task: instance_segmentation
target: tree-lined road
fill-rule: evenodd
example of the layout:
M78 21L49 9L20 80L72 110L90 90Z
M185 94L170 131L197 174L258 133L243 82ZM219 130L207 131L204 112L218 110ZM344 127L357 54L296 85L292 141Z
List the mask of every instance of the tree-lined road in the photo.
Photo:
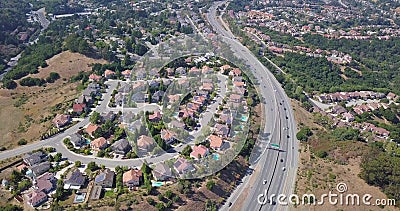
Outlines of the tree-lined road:
M226 29L220 18L217 15L217 8L227 2L216 2L210 9L207 15L208 21L216 33L224 37L224 41L228 44L238 57L244 60L251 68L252 73L257 79L259 86L259 91L264 101L264 106L265 122L261 138L257 140L259 145L265 147L260 152L256 152L257 161L254 165L254 172L250 178L246 178L245 182L231 196L222 210L229 209L230 205L232 209L251 210L274 210L288 207L280 207L271 203L262 204L258 203L259 196L268 197L272 194L287 194L288 197L293 191L297 169L298 157L298 142L295 137L296 131L296 125L289 99L279 83L268 69L253 55L251 51L241 44L230 31ZM269 144L280 144L280 150L268 149ZM235 203L239 197L245 197L244 203L240 205ZM268 134L268 140L264 140L265 134Z

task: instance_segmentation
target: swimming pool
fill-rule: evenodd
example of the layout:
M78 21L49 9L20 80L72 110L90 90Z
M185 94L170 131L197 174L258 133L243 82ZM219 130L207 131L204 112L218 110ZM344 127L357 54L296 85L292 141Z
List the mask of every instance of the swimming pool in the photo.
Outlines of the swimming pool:
M214 160L219 160L220 159L220 155L216 153L215 152L212 156Z
M245 122L248 120L248 117L244 115L242 115L241 120Z
M74 199L74 203L80 203L84 201L86 196L86 193L83 193L78 195L77 193Z
M91 141L90 139L86 139L86 144L89 145Z
M152 182L152 186L155 187L159 187L163 185L165 183L161 182Z

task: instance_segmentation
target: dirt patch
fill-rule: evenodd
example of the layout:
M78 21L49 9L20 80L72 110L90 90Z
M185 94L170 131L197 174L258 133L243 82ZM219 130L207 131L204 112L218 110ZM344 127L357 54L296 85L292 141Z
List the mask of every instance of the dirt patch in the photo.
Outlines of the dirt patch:
M301 106L299 102L292 99L291 100L291 105L293 109L296 122L298 125L298 127L307 126L311 128L319 129L323 130L324 128L313 121L312 114L311 114Z
M89 65L93 63L105 63L105 60L97 60L83 56L83 55L67 51L61 53L46 61L50 65L45 68L40 68L38 74L30 75L32 77L36 77L47 78L50 72L57 72L62 77L55 82L48 84L44 87L25 87L19 86L14 90L0 89L0 104L1 108L0 113L0 147L14 148L19 139L25 139L29 142L38 140L42 134L48 130L50 126L50 121L55 114L64 110L59 109L53 109L59 104L63 104L62 109L66 109L79 94L76 88L78 83L69 83L69 78L81 71L91 71Z
M307 143L301 143L300 158L299 168L298 169L295 193L300 196L307 193L313 193L319 202L322 194L326 194L330 191L337 194L336 187L338 183L343 182L347 184L348 190L346 193L363 195L366 194L373 194L372 203L376 199L387 199L386 195L380 191L378 187L374 187L369 185L362 179L358 176L361 170L360 168L361 156L368 148L365 143L353 141L345 141L339 142L330 140L329 136L324 128L315 123L313 115L300 107L298 102L292 100L292 105L294 110L296 121L301 126L306 126L313 129L314 134ZM323 210L361 210L383 210L380 207L363 205L361 206L347 206L341 205L332 206L326 198L323 205L312 206L308 205L301 205L291 209L294 210ZM316 157L313 152L324 151L329 153L328 158L324 159ZM385 206L384 210L399 210L397 208ZM339 163L347 163L344 165Z
M378 187L374 187L370 186L362 179L358 175L361 171L360 166L361 158L349 159L349 164L345 165L341 165L325 159L315 158L310 152L307 145L302 144L302 147L300 155L300 161L296 184L296 193L300 196L306 193L312 193L317 197L317 202L321 201L320 198L322 194L327 194L330 190L332 193L339 194L336 189L336 185L342 182L346 184L348 189L344 194L359 194L361 197L366 194L370 194L374 197L370 200L372 204L377 199L387 199L386 195L380 191ZM322 205L313 206L307 205L301 205L295 208L297 210L328 210L326 211L333 210L382 210L382 208L375 206L362 205L362 200L358 206L332 205L325 199L325 203ZM385 206L384 210L399 210L394 207Z

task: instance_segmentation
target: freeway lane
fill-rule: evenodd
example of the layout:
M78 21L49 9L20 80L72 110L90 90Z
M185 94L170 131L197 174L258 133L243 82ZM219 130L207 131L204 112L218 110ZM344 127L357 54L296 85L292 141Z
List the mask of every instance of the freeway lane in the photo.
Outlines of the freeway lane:
M296 126L290 102L281 86L270 71L264 66L258 60L247 48L237 41L232 33L224 28L219 17L216 16L217 7L226 2L215 2L208 12L207 17L208 21L216 33L224 37L224 41L228 44L238 57L243 59L252 67L253 75L258 79L262 96L266 100L264 104L266 123L264 129L264 133L270 133L270 143L280 144L282 151L270 150L265 148L264 153L261 154L258 162L255 166L255 172L251 177L256 177L254 184L245 184L251 189L246 196L243 192L243 188L238 189L238 193L233 192L233 196L242 195L247 198L241 208L243 210L274 210L278 208L278 205L266 204L261 206L258 202L258 196L266 191L268 195L275 194L289 194L293 192L295 176L296 176L298 157L298 143L295 138L296 130ZM272 103L267 103L271 97L274 99ZM270 111L273 111L277 114L272 116ZM236 203L229 198L228 202ZM279 209L284 209L288 207L279 207ZM226 206L221 209L228 209ZM287 170L282 170L284 166Z

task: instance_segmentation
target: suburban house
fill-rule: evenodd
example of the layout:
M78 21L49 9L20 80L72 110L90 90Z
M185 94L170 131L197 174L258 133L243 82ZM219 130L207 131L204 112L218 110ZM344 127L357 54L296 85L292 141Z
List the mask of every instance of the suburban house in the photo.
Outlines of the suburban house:
M147 87L147 84L145 82L141 81L137 81L133 83L132 87L132 91L136 92L145 91Z
M174 164L174 168L176 172L180 173L178 174L183 174L192 170L194 170L194 168L192 164L188 162L185 158L179 157Z
M387 95L387 99L392 100L396 100L398 96L395 94L391 92L390 91Z
M200 88L200 90L204 90L205 91L210 92L212 91L214 87L213 83L205 82L204 82Z
M91 74L89 77L89 81L100 81L102 77L95 74Z
M149 115L149 120L153 122L157 122L161 120L162 116L160 112L158 111L154 112L154 113Z
M154 144L154 142L153 138L145 135L141 135L137 141L137 146L139 150L142 150L147 151L151 149Z
M163 141L167 144L171 144L176 141L176 133L166 129L162 129L161 132L161 137Z
M34 177L37 177L41 175L49 170L51 166L51 163L47 161L40 163L33 166L32 165L30 169Z
M111 169L106 169L102 171L95 177L94 184L95 185L100 186L104 188L112 188L114 183L115 172L110 170Z
M93 99L91 95L83 95L79 96L76 102L78 104L91 104L93 103Z
M79 115L83 113L87 110L86 104L84 103L76 103L78 104L74 104L73 107L73 112L74 112Z
M52 121L52 125L53 123L54 127L60 128L65 126L71 122L71 120L70 115L61 114L57 114L55 118Z
M138 70L135 72L136 80L143 80L145 79L147 75L144 69L139 69L141 70Z
M29 166L33 166L42 162L46 161L47 159L47 155L41 151L39 151L37 152L25 155L23 158L24 163Z
M146 94L145 94L141 92L138 92L134 94L131 97L131 101L137 103L143 103L145 102L147 98L146 99Z
M189 76L199 76L201 74L201 70L196 67L192 67L188 72Z
M214 128L215 133L219 136L224 137L228 137L230 130L228 126L224 124L221 124L217 123Z
M157 163L155 167L152 172L152 174L155 180L158 181L165 181L172 177L171 169L165 164L163 163Z
M120 73L124 76L125 79L129 79L131 75L131 70L125 70Z
M108 120L110 121L114 121L116 117L116 114L111 111L107 112L105 112L101 114L101 116L104 122Z
M54 176L54 174L48 172L44 174L36 179L36 183L34 185L36 191L38 192L43 191L43 192L48 194L49 193L56 187L56 184L55 184L57 180Z
M172 68L166 68L166 70L165 70L167 74L167 76L173 76L174 74L174 69Z
M213 72L213 69L209 67L206 65L202 67L202 73L205 74L209 74Z
M170 103L174 103L178 101L179 101L180 97L180 95L178 94L174 94L176 95L168 95L168 99Z
M335 105L332 109L332 113L339 114L341 114L347 112L347 110L343 107L339 105Z
M193 146L192 151L190 154L190 157L194 158L195 160L206 157L209 153L209 149L206 147L202 145L198 145L200 146Z
M108 78L106 79L113 77L115 74L115 72L111 70L109 70L107 69L104 73L105 78Z
M348 112L342 114L343 118L346 122L351 122L355 120L354 116L350 113Z
M182 122L176 121L178 120L174 120L170 122L170 126L173 128L185 129L185 124Z
M177 69L176 67L175 74L182 75L186 75L186 69L183 67L178 67Z
M241 74L241 70L238 68L234 68L229 72L229 76L240 76Z
M64 181L64 189L73 189L77 190L79 189L85 184L86 180L86 176L77 169L76 170L69 172L65 180Z
M91 145L92 150L98 151L102 150L106 148L108 144L107 140L103 137L100 137L90 142L90 147Z
M123 83L125 84L121 86L118 90L118 92L122 94L126 94L130 93L133 89L131 85L129 84Z
M90 135L92 137L93 137L95 132L99 130L101 128L97 125L93 124L89 124L87 128L85 129L86 133Z
M195 115L195 111L187 107L183 107L179 110L178 115L178 117L183 118L190 117L194 117Z
M131 169L129 170L123 174L123 183L130 188L133 188L135 186L139 186L142 180L142 172L141 170Z
M181 88L187 88L191 85L190 84L189 80L185 79L181 79L183 80L178 80L178 84L180 87Z
M149 86L155 88L155 87L159 87L160 83L159 81L155 80L151 80L148 84Z
M111 148L112 150L115 154L124 155L130 151L131 151L132 148L129 142L125 139L120 139L111 145Z
M158 90L160 91L156 91L152 96L151 94L151 103L157 103L161 101L165 93L164 91Z
M223 73L231 68L231 66L226 64L226 65L221 66L220 69L222 73L223 71Z
M241 97L240 95L236 94L231 94L229 98L229 101L233 103L240 103Z
M208 139L210 142L210 147L215 150L221 150L221 148L223 144L223 139L221 137L214 135L210 135L208 138Z
M73 133L75 134L70 135L70 141L74 147L75 148L79 149L84 146L87 145L86 139L81 135L77 133Z
M219 122L221 123L228 124L232 124L232 118L230 114L231 113L224 113L220 115L219 118Z
M28 200L27 201L28 205L33 206L31 207L36 207L47 201L48 199L47 195L43 192L42 191L36 192L38 191L33 191L29 193L26 196Z

